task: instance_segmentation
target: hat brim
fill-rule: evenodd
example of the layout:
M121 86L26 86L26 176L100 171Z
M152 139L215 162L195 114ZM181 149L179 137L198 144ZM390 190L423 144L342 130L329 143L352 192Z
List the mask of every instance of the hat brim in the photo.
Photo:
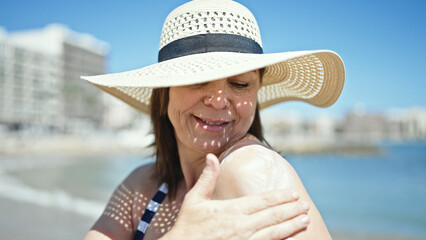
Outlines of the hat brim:
M149 114L149 108L152 89L156 88L189 85L225 78L261 68L265 68L261 87L258 93L258 101L261 108L285 101L297 100L304 101L319 107L326 107L332 105L340 95L343 87L345 76L344 64L341 59L336 53L326 50L318 50L316 51L302 51L262 54L256 54L225 52L215 52L195 54L172 59L135 70L117 73L93 76L81 76L86 80L103 90L115 96L139 110Z

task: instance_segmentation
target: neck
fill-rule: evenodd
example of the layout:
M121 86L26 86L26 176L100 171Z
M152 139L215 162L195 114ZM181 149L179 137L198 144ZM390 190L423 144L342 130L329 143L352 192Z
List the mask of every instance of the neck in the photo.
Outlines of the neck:
M178 145L178 149L180 161L181 166L183 174L187 192L194 186L202 172L205 166L205 162L206 160L205 158L206 154L201 152L195 152L187 149L183 147Z

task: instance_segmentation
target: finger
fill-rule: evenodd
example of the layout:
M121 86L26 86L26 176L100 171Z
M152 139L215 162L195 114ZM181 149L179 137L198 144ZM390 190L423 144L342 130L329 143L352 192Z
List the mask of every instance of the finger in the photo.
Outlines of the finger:
M276 225L286 221L302 214L306 214L309 209L309 204L304 201L298 201L296 202L292 202L275 206L258 212L250 215L250 217L247 221L248 226L256 226L255 229L261 229L272 225Z
M309 217L305 214L304 214L279 224L270 226L262 229L254 233L249 239L252 240L256 240L271 239L271 240L287 238L307 228L309 224Z
M248 214L252 214L270 207L285 203L291 202L295 201L299 199L299 194L295 191L291 189L286 189L282 190L276 190L262 193L258 194L245 196L240 198L233 199L230 206L238 206L235 208L239 213Z
M207 200L211 199L211 197L215 189L217 180L220 172L219 159L213 154L207 154L206 159L206 165L202 173L196 183L193 187L188 193L190 199L197 201L203 200Z

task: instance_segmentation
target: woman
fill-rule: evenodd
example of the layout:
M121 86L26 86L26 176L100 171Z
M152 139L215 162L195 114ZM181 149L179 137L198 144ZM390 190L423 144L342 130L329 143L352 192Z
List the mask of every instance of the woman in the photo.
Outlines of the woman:
M259 115L259 109L287 100L298 100L322 107L330 106L336 101L342 89L344 80L344 66L339 56L332 51L306 51L263 54L259 30L256 21L250 11L238 3L228 0L194 0L177 8L170 13L164 24L160 44L159 63L134 71L83 78L105 91L121 99L133 107L151 115L155 137L156 161L133 171L114 192L103 214L88 234L86 239L179 239L281 239L291 237L302 239L331 239L326 226L296 173L289 163L270 148L263 137Z

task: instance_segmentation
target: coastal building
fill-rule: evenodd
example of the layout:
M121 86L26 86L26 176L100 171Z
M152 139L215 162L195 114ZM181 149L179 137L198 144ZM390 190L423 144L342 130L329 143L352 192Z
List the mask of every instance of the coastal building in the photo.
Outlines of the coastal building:
M314 119L311 125L312 133L312 135L317 136L323 140L321 141L328 142L334 142L336 137L336 130L335 121L331 116L323 114L319 116Z
M93 129L102 125L104 108L102 93L93 86L81 80L80 75L92 75L105 73L108 44L89 35L75 32L62 25L53 24L41 29L35 29L9 33L4 30L0 29L0 125L10 130L21 130L50 132L54 131L69 133Z
M386 138L388 134L388 121L384 115L380 114L357 112L356 111L348 114L344 117L342 124L342 132L345 139L357 142L361 142L365 143L372 142L376 142Z
M387 117L389 120L389 134L388 138L391 140L399 140L397 141L406 140L426 140L426 110L421 108L411 108L402 110L390 112Z

